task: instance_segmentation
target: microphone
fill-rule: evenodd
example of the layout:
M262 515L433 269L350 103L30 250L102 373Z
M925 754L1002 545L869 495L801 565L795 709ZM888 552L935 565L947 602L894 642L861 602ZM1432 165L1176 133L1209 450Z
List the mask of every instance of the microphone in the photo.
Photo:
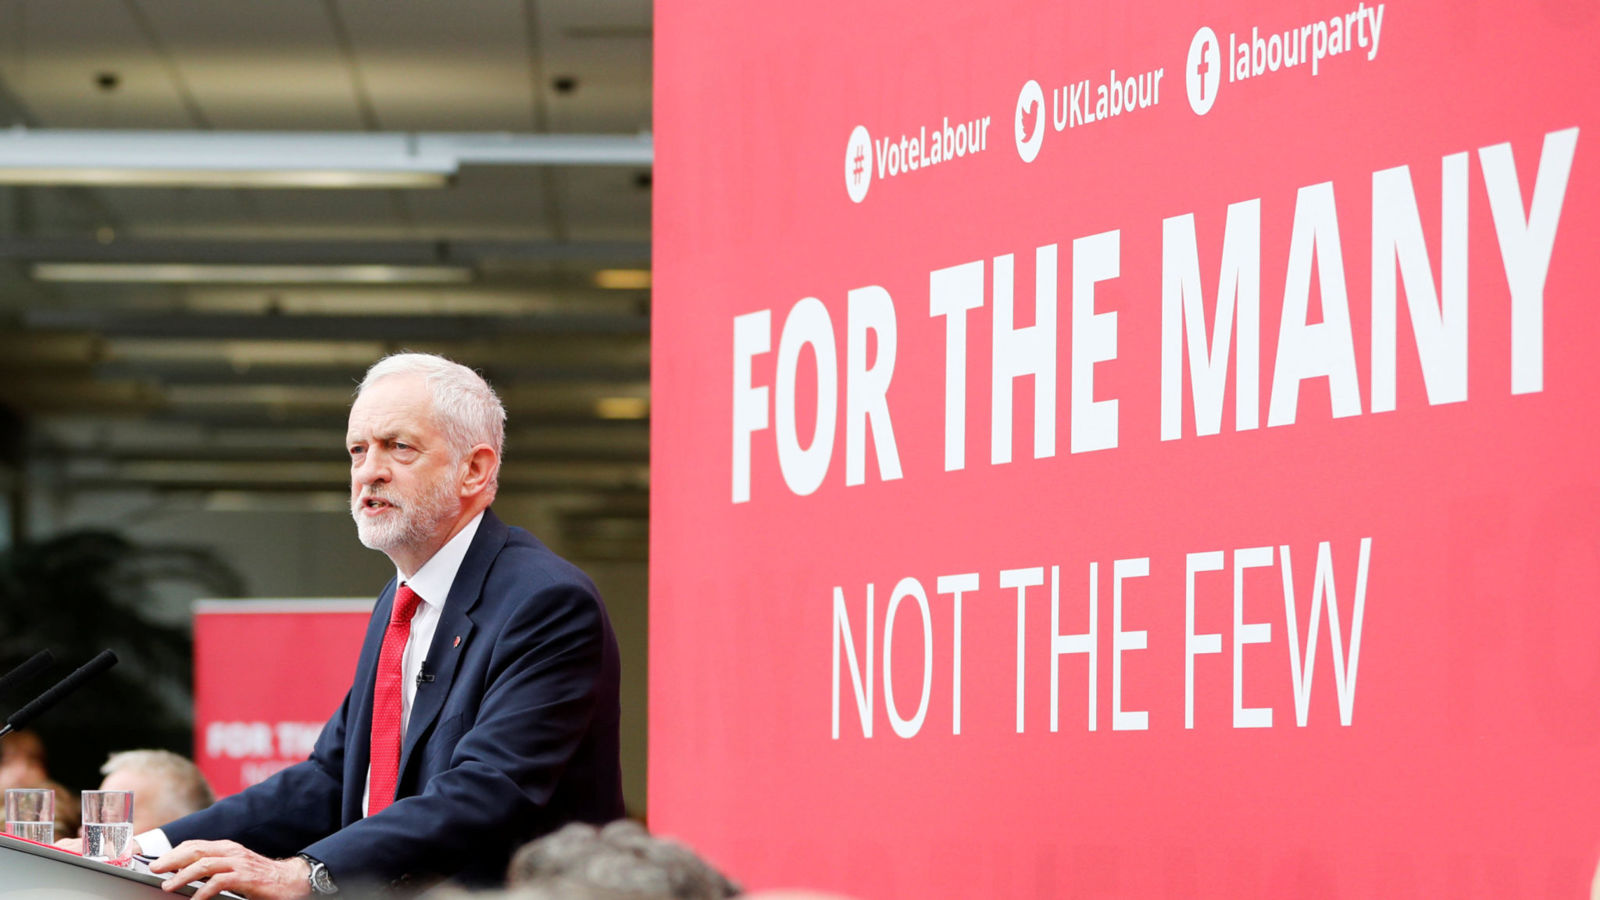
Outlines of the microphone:
M26 661L0 677L0 695L14 685L19 685L26 682L49 666L54 660L53 653L48 649L44 649L34 655Z
M108 648L6 719L5 727L0 727L0 737L26 726L35 718L76 690L85 682L97 676L118 663L118 657Z

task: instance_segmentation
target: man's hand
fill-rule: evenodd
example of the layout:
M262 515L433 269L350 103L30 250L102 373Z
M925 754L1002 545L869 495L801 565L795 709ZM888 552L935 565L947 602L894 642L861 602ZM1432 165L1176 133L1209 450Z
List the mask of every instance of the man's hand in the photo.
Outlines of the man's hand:
M162 885L164 890L173 891L191 882L204 879L206 883L193 894L195 900L208 900L226 889L254 900L293 900L310 894L308 862L298 857L282 860L269 859L231 841L190 841L184 842L151 863L151 871L158 874L174 872Z

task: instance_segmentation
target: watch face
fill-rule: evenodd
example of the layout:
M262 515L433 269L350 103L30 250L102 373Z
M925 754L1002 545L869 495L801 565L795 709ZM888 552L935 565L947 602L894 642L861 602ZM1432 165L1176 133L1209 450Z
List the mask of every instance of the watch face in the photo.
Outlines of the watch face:
M310 884L314 892L321 894L328 894L335 893L336 889L325 865L317 861L310 861L311 868L309 878Z

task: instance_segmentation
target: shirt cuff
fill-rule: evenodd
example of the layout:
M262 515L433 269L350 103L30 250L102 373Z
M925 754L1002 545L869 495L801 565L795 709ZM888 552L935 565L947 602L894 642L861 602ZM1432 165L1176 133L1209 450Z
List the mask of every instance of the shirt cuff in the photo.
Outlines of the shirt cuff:
M170 841L161 829L157 828L140 834L135 837L143 855L151 857L160 856L170 851L173 846Z

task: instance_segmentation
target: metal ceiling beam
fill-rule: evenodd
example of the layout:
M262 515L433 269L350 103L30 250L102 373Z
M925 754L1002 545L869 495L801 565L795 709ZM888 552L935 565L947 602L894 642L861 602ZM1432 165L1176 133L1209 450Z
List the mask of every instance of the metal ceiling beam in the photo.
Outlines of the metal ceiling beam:
M272 264L322 264L355 263L405 265L473 265L498 262L556 261L612 264L649 263L651 246L645 241L528 241L506 240L429 241L330 241L119 239L106 244L94 239L9 237L0 244L0 260L35 261L239 263Z
M280 462L234 461L142 460L117 461L76 458L59 461L54 471L61 484L99 487L140 485L165 486L300 489L330 489L350 483L348 462L288 461ZM648 464L630 461L536 461L508 462L500 471L501 486L520 488L562 485L571 489L645 489L649 483Z
M648 334L650 323L649 316L636 314L599 315L574 313L489 316L341 315L224 315L112 312L90 309L29 309L21 318L29 328L64 330L93 330L110 337L264 340L458 341L482 338L485 334Z
M250 339L222 341L187 340L177 337L127 337L108 340L101 360L151 365L188 364L220 365L235 369L324 368L365 370L379 357L399 349L436 353L484 371L494 384L503 381L502 370L513 375L524 365L579 366L591 364L597 359L620 365L649 366L651 341L648 334L495 334L494 338L478 335L458 341L431 338L405 342L404 347L370 336L340 341L313 334L292 340ZM313 326L321 317L305 317ZM7 343L0 338L0 351Z
M239 385L276 384L313 386L340 382L353 386L360 382L366 371L366 366L336 367L255 366L243 369L226 368L212 364L160 364L111 362L93 366L94 374L107 380L146 380L168 385ZM512 367L497 367L489 375L492 383L542 383L554 385L575 382L648 382L649 366L597 360L570 364L543 364L533 360L527 365ZM0 363L0 370L12 368Z
M51 446L47 452L54 461L93 461L112 466L123 463L259 463L263 464L306 463L348 465L342 438L318 449L274 447L232 447L208 445L156 448L113 447L109 448ZM557 465L616 464L648 465L648 448L620 446L609 448L592 447L530 450L524 448L507 462L507 466L524 461Z
M70 376L45 379L11 379L0 384L0 405L21 412L34 415L56 410L70 410L80 413L96 413L108 416L139 416L161 408L167 403L159 386L142 382L107 382L75 374Z
M224 427L198 422L122 420L54 415L40 420L27 436L29 452L46 455L61 452L165 452L173 448L202 448L299 451L342 454L346 430L343 426L288 428L257 422L250 425ZM534 458L547 453L603 451L646 455L649 448L649 424L639 420L599 420L581 424L564 424L559 429L527 424L509 430L505 438L513 456Z
M227 408L207 407L159 407L143 409L108 405L105 409L73 407L69 405L42 403L30 411L42 418L78 418L102 413L158 424L224 428L267 426L283 428L330 428L345 429L348 423L348 405L341 408L326 406L264 408L259 405L233 405ZM558 409L520 409L509 411L509 419L519 427L535 427L553 432L568 427L597 427L611 425L621 428L647 424L649 419L621 420L601 419L588 412ZM517 445L508 440L511 454L518 452Z
M437 187L464 166L483 165L540 166L651 166L654 160L652 135L559 134L152 131L34 129L19 127L0 132L0 184L179 185L227 187Z

